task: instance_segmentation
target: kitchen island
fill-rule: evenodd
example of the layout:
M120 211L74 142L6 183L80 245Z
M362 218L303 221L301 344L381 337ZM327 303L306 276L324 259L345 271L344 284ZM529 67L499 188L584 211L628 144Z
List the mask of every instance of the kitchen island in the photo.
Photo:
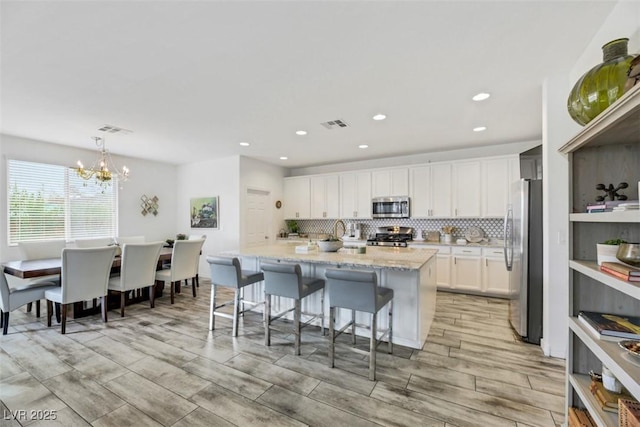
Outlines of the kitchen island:
M281 244L276 245L248 248L222 254L240 257L243 269L259 270L261 261L276 262L297 263L301 265L303 275L312 277L325 278L325 268L343 268L376 271L379 285L394 289L393 336L393 343L418 349L422 348L426 340L435 312L436 290L436 270L435 255L438 250L428 249L367 247L365 254L360 254L357 249L342 249L337 252L322 252L315 250L305 253L295 253L296 244ZM320 312L320 295L316 293L303 300L302 309L311 313ZM256 301L263 301L263 285L260 283L245 291L245 299ZM272 310L279 312L290 308L294 305L291 299L273 297ZM342 327L351 318L348 310L338 309L336 315L336 327ZM388 327L387 308L383 308L378 319L379 328L383 329ZM370 314L358 313L356 320L358 324L370 325ZM329 296L327 293L324 305L325 320L329 318ZM357 327L356 334L369 337L368 330Z

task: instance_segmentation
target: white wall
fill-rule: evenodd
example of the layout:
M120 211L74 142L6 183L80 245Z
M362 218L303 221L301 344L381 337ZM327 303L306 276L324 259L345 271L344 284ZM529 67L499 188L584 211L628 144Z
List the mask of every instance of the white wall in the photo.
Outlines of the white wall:
M177 167L169 164L112 155L114 162L118 165L127 165L131 171L130 178L119 192L119 235L145 235L149 241L166 239L176 234L176 185ZM7 135L1 134L0 139L0 224L0 261L19 259L19 252L16 246L9 247L7 233L7 202L6 169L7 159L13 159L53 164L74 166L77 160L82 159L85 164L90 163L97 157L97 150L81 149ZM140 198L143 195L159 197L159 216L148 215L144 217L141 213Z
M246 157L240 157L240 204L241 220L240 227L241 245L246 237L245 215L246 209L246 199L247 189L262 190L270 193L269 209L270 208L268 220L270 225L268 236L271 243L275 243L275 238L280 229L285 227L283 210L275 208L275 202L283 199L283 179L285 175L285 169L281 167L266 163Z
M545 262L543 275L544 289L544 339L542 347L545 354L557 357L566 357L566 320L568 313L568 262L569 250L567 241L569 230L568 216L569 212L569 195L568 190L569 178L568 160L556 151L582 128L572 121L566 109L566 99L575 82L587 71L602 61L602 46L612 40L625 37L629 38L629 53L640 53L640 2L619 1L571 70L563 74L549 75L543 84L543 167L545 176L544 187L544 258Z
M178 233L191 234L206 234L207 238L203 247L199 270L199 274L205 277L210 277L206 256L223 251L238 249L240 244L240 156L234 156L225 158L209 160L178 166L177 191L177 197L174 209ZM190 199L211 196L219 196L219 229L197 228L191 228L190 213Z
M474 158L516 154L526 151L541 144L540 140L518 142L453 150L437 152L421 153L412 155L333 164L329 165L316 166L301 168L291 168L288 172L287 176L297 176L339 172L355 170L422 164L432 162L451 161Z

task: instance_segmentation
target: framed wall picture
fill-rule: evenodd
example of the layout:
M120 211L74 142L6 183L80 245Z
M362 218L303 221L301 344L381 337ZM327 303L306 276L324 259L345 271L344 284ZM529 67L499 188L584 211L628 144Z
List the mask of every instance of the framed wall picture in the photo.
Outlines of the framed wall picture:
M219 199L218 195L213 197L194 198L190 199L190 220L191 228L210 228L219 229Z

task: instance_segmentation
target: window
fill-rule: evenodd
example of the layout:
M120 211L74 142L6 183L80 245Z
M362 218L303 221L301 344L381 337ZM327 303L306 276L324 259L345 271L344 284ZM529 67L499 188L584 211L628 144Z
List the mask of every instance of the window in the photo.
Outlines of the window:
M78 238L113 236L117 234L117 186L116 176L110 186L102 188L92 180L85 180L77 176L73 170L64 166L37 163L14 160L8 160L8 234L9 244L15 244L20 241L46 240L60 238L71 240Z

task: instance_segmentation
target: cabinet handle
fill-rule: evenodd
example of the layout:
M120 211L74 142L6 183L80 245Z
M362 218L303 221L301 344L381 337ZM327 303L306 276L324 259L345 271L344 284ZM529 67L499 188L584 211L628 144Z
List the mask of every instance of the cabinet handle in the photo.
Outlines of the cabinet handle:
M355 216L353 217L357 217L357 211L354 211L353 215Z
M461 252L467 253L471 253L471 251L469 250L464 250Z
M457 209L458 208L454 209L454 215L457 216L458 214L457 213Z
M327 218L326 217L326 212L323 212L323 217Z
M488 266L488 261L485 257L485 266L489 267Z

